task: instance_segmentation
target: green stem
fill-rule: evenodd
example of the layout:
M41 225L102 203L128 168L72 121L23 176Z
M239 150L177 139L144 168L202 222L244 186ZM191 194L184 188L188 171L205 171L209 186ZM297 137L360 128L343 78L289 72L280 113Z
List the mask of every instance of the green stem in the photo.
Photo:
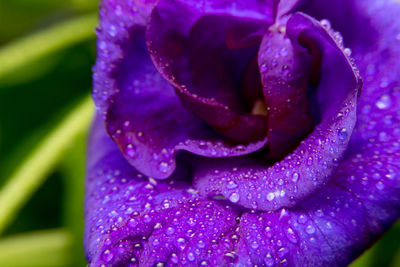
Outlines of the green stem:
M65 48L93 37L95 36L94 32L94 28L97 22L97 14L89 14L81 17L72 19L27 37L21 39L3 47L0 50L0 78L5 75L43 56Z
M84 101L77 106L54 130L44 137L37 147L20 165L0 191L0 233L4 230L7 225L15 217L17 212L26 202L29 198L44 181L47 175L54 167L58 163L68 146L73 145L76 137L81 133L86 131L92 117L94 108L90 97L86 97Z
M0 266L14 267L19 266L19 267L26 266L39 266L43 267L68 266L71 261L71 248L73 240L71 233L63 229L55 229L53 230L48 230L29 233L20 234L2 239L0 242Z

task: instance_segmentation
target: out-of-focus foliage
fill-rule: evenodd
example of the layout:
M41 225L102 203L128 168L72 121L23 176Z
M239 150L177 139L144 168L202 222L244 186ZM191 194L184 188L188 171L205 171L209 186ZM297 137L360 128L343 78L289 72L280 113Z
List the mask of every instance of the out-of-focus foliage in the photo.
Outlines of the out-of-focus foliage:
M64 122L64 118L89 94L91 86L91 68L95 59L95 44L94 35L89 35L76 43L52 50L0 77L0 191L8 183L9 179L27 158L31 157L45 137ZM33 194L22 208L17 210L12 221L0 236L0 266L85 266L82 244L83 222L84 174L86 132L79 132L77 137L70 140L60 160L45 178L43 183ZM36 35L65 22L96 13L98 0L0 0L0 50L14 44L28 36ZM381 241L356 262L352 266L400 266L400 225L391 230ZM51 37L58 38L56 33Z

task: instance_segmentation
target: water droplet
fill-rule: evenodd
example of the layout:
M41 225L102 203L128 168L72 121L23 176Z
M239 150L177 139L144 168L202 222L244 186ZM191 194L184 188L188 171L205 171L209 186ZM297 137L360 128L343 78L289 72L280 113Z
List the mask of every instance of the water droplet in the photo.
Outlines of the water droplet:
M297 182L299 178L299 174L295 172L296 173L293 173L292 177L292 181L295 182Z
M385 94L386 95L382 95L380 98L375 104L379 109L386 109L390 107L392 103L391 98L390 100L390 96Z
M270 267L274 265L274 260L271 255L270 253L267 253L264 259L265 264Z
M134 219L133 218L128 221L128 226L132 228L136 227L138 224L138 222Z
M255 241L253 241L251 245L251 246L253 249L257 249L259 246L259 244Z
M279 249L277 254L279 254L277 255L281 258L285 256L289 251L287 248L283 247Z
M188 260L190 261L194 261L195 259L195 255L191 252L189 252L187 256Z
M305 224L307 221L307 217L306 216L302 214L302 215L299 216L298 221L300 224Z
M200 248L204 248L206 244L205 243L203 240L199 240L197 246Z
M315 233L315 227L311 225L308 225L306 228L306 232L309 234L311 234Z
M285 47L280 50L280 54L285 57L286 56L288 55L288 52L286 48Z
M178 238L177 240L177 244L180 249L182 250L184 249L186 245L185 243L185 239L183 238Z
M113 37L115 37L117 33L117 30L115 26L113 25L111 25L108 31L109 35Z
M352 52L350 48L346 48L342 51L344 52L346 56L351 56Z
M170 259L172 263L177 264L179 261L179 259L176 253L172 253Z
M346 140L348 135L347 129L345 128L341 128L340 130L339 128L338 135L339 139L342 141Z
M136 149L134 145L132 144L128 144L125 149L125 151L126 155L130 157L131 158L135 157L136 155Z
M379 190L383 190L385 186L384 185L382 182L383 181L379 181L376 185L376 188Z
M169 235L171 235L175 233L175 229L172 227L168 227L166 230L166 234Z
M268 201L272 201L275 197L275 194L272 192L271 192L267 194L267 199Z
M325 19L322 19L320 22L322 26L326 29L330 29L331 28L331 24L329 20Z
M160 162L159 166L159 170L164 173L165 173L169 170L169 166L167 162L161 161L163 162Z
M151 221L151 217L147 214L143 217L143 221L147 223L149 223Z
M237 187L237 184L233 181L229 181L226 187L229 189L233 189Z
M298 241L297 237L295 233L292 228L289 227L287 230L286 235L290 242L295 243L299 242Z
M240 197L238 193L235 192L231 194L229 198L230 201L234 203L237 203L239 201Z
M145 137L143 132L138 132L137 135L136 134L138 140L142 142L145 141Z
M105 262L111 262L114 256L111 252L110 250L105 250L103 254L103 258Z

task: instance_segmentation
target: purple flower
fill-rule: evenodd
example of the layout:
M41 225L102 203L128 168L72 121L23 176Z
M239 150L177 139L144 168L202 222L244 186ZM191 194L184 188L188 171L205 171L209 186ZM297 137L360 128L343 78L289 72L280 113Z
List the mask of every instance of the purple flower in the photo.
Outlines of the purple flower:
M98 56L94 71L94 98L98 111L91 133L88 153L85 249L91 266L344 266L359 255L400 217L400 19L400 3L394 0L312 0L308 1L278 0L103 0L100 9L100 25L98 31Z

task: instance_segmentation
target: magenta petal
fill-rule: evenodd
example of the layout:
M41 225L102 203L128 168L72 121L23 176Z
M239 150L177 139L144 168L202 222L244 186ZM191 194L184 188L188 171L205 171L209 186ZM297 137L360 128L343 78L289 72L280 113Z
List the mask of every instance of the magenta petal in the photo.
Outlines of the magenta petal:
M183 108L172 86L160 76L149 57L144 37L146 23L152 6L151 2L137 2L123 1L117 5L112 1L103 1L101 11L100 25L98 33L98 57L94 70L94 86L93 95L97 108L105 117L107 131L117 144L127 160L141 172L147 175L157 178L167 178L173 173L176 164L174 155L177 150L186 150L199 155L213 157L237 156L253 152L265 146L266 139L245 145L232 144L221 140L220 136L202 121L191 114Z
M188 1L165 1L161 0L153 10L147 33L148 47L155 65L159 71L175 88L185 108L206 122L217 131L230 139L240 143L264 139L267 131L266 116L251 114L252 103L248 107L241 96L241 80L245 68L256 54L259 43L264 31L274 22L276 1L212 1L208 2Z
M297 42L305 39L309 41L320 50L322 54L321 77L317 91L317 96L322 119L311 134L290 154L281 161L269 166L262 162L239 159L235 159L227 161L203 161L198 163L195 171L196 187L202 195L209 196L221 194L232 201L245 207L261 210L276 210L283 207L291 207L308 198L328 183L346 149L356 121L356 106L357 96L360 86L359 76L340 46L336 44L330 32L323 28L318 22L303 14L298 13L291 16L287 25L287 30L289 37Z
M200 200L189 184L181 180L188 176L183 172L177 172L168 180L158 182L139 173L123 158L117 147L104 131L101 119L97 118L95 122L91 133L89 151L89 161L87 165L86 200L85 215L86 219L85 246L88 261L90 266L100 266L104 264L108 266L152 266L159 262L168 263L172 265L177 262L198 265L202 262L207 262L213 266L228 260L224 258L224 254L233 250L234 244L226 239L234 234L235 219L237 212L231 207L221 204L204 200ZM209 248L213 248L213 253L208 253Z

